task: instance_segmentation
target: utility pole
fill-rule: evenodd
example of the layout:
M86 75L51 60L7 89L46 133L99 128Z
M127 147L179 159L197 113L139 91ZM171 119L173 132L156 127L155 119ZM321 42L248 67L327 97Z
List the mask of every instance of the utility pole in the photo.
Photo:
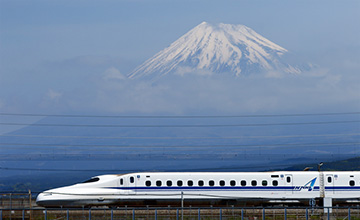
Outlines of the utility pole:
M181 192L181 219L183 220L183 213L184 201L183 192Z
M29 193L29 207L30 211L29 209L30 215L30 216L29 220L32 220L32 196L30 188L28 191Z
M324 175L322 171L321 170L321 166L323 166L323 162L320 162L318 165L319 178L319 182L320 186L319 184L320 192L320 197L322 200L325 196L325 192L324 179Z

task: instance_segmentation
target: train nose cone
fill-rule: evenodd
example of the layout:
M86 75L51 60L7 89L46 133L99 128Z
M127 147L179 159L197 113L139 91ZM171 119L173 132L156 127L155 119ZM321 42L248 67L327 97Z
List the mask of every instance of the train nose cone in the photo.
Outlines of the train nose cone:
M39 206L45 207L49 207L53 206L55 201L54 202L54 198L51 192L44 192L42 193L41 193L37 196L36 203Z
M44 194L45 193L41 193L37 196L36 203L38 206L44 206L46 205L46 201L45 197L46 197ZM49 195L46 196L48 197Z

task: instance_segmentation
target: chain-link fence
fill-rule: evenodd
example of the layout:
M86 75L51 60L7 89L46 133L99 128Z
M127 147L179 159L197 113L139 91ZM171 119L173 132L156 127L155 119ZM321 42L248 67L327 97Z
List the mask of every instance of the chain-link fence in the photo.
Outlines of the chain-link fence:
M40 208L28 209L0 209L0 220L11 219L57 220L61 219L70 220L101 220L105 219L114 220L136 220L140 219L147 220L169 220L173 219L180 220L207 220L214 219L227 220L244 219L248 220L289 219L303 220L312 219L353 219L351 220L360 219L360 209L357 205L353 207L334 207L328 208L318 207L312 208L296 207L278 207L260 208L256 207L252 208L230 207L203 207L199 208L191 207L186 207L182 208L176 207L157 207L135 208L125 207L113 209L102 209L98 208L86 209L44 209Z

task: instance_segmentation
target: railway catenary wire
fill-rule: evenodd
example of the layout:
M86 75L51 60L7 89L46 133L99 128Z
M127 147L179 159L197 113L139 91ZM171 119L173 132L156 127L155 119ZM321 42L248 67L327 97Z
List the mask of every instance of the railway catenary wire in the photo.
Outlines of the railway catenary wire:
M290 146L288 147L309 146L340 146L355 145L359 145L360 142L341 142L337 143L296 143L274 144L250 144L246 145L232 144L205 145L100 145L78 144L54 144L20 143L0 143L0 145L9 146L27 146L50 147L92 147L99 148L97 147L106 148L209 148L228 147L232 148L245 147L285 147Z
M87 117L94 118L139 118L137 119L152 118L166 119L170 118L179 119L189 118L193 119L198 118L259 118L267 117L269 118L276 117L296 117L319 116L330 116L353 115L359 115L360 112L344 112L340 113L320 113L298 114L259 115L241 115L223 116L219 115L207 116L115 116L93 115L62 115L40 114L22 114L0 113L0 116L9 116L42 117L70 117L74 118L76 117L83 118ZM341 121L299 122L289 123L277 123L245 124L226 124L202 125L195 124L181 125L130 125L131 127L140 128L144 127L144 126L152 128L185 127L197 127L201 128L204 127L238 127L261 126L283 126L294 125L298 126L303 125L315 125L338 124L344 123L347 124L360 122L357 120L343 120ZM75 136L59 136L65 138L71 137L74 138L94 138L101 139L105 138L120 139L118 138L127 139L174 139L234 139L251 138L255 139L258 138L292 138L315 137L325 137L356 136L360 135L356 133L354 134L334 134L312 135L295 135L273 136L262 136L240 137L163 137L97 137ZM123 127L128 125L82 125L70 124L70 126L78 127L87 127L91 126L98 127ZM7 123L0 123L0 125L18 125L41 126L50 126L51 124L45 124ZM341 143L331 143L332 146L351 145L358 146L360 142L345 142ZM258 144L252 146L265 148L266 147L279 147L292 145L291 144L263 145ZM329 146L329 143L306 143L305 146L311 146L315 145ZM97 146L87 145L82 145L85 147L106 147L106 145ZM249 145L234 145L231 147L249 147ZM23 143L15 143L16 146L24 146ZM34 147L37 144L29 143L27 145ZM52 124L58 126L68 126L62 124ZM69 147L76 147L76 145L65 145ZM112 145L111 148L116 148L120 146ZM121 146L121 148L131 147L129 146ZM0 143L4 146L9 143ZM292 146L296 147L300 145L293 144ZM143 146L130 146L133 147L145 147ZM38 147L43 147L46 145L44 144ZM159 146L159 148L166 148L163 146ZM55 138L60 138L55 136L51 136ZM218 145L214 145L213 147L218 147ZM53 148L58 146L49 146ZM155 147L153 146L144 146L147 147ZM185 146L177 146L181 148ZM186 146L190 148L194 146ZM58 147L65 147L62 145ZM210 147L208 145L203 147ZM2 137L7 135L1 135ZM23 135L24 138L27 135Z
M0 155L0 160L3 161L73 161L81 162L79 161L89 161L91 158L91 161L116 161L120 160L125 161L134 161L138 160L155 161L159 162L162 161L176 160L181 161L191 161L200 160L204 162L207 161L211 162L215 160L220 161L224 160L231 161L235 162L239 160L260 160L262 163L265 160L270 160L275 157L276 158L287 158L306 157L310 160L324 160L324 158L334 160L339 160L343 158L350 158L359 157L360 155L349 154L344 154L340 155L336 154L321 156L314 155L310 153L304 154L291 154L291 156L288 154L275 153L269 154L265 153L259 154L251 153L253 154L245 154L235 153L235 155L227 154L220 154L216 153L212 154L182 154L174 153L165 155L161 153L153 154L131 154L127 155L111 154L48 154L30 154L22 156L22 155L19 156L14 154ZM288 166L292 164L288 163L283 166Z
M128 124L124 125L104 124L55 124L45 123L41 124L19 123L0 123L0 125L17 126L24 126L47 127L82 127L105 128L197 128L220 127L253 127L276 126L285 126L308 125L321 125L336 124L340 124L359 123L360 120L344 120L340 121L327 121L305 122L281 123L261 123L239 124L187 124L159 125L153 124L145 125L147 124L139 125L134 125Z
M197 172L214 171L218 171L235 170L233 169L242 170L246 170L252 168L264 169L268 169L270 167L267 165L253 165L251 166L241 166L228 168L210 167L206 168L180 169L158 169L154 170L140 169L133 170L125 169L74 169L62 169L40 168L24 168L4 167L0 167L0 170L29 171L60 172L65 172L63 171L70 172L111 172L116 173L114 172L122 173L143 172L154 172L152 171L161 172ZM288 165L288 164L283 163L285 164L272 165L272 168L282 168Z
M8 113L6 112L0 113L0 116L14 116L37 117L55 117L90 118L145 118L241 118L272 117L295 117L318 116L325 116L348 115L359 115L360 112L333 112L313 113L309 113L287 114L269 114L247 115L200 115L180 116L176 116L166 115L162 116L158 115L157 116L147 115L149 116L141 115L122 115L124 116L118 115L82 115L60 114L47 114L25 113Z
M32 135L10 134L0 134L0 137L14 137L37 138L59 138L64 139L68 138L85 139L161 139L175 139L173 140L182 139L256 139L263 138L261 139L267 138L271 139L280 138L296 138L319 137L328 137L335 138L345 136L360 136L360 133L350 133L348 134L315 134L293 135L284 135L262 136L231 136L219 137L221 136L215 137L203 137L199 136L195 137L190 137L192 136L187 137L183 136L184 137L171 137L167 136L159 137L155 137L147 136L149 137L135 136L128 137L122 136L123 137L92 136L65 136L37 135Z

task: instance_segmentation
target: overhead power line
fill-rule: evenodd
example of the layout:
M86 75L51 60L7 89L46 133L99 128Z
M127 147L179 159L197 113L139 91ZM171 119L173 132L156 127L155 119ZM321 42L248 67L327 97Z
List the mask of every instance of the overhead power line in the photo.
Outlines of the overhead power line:
M198 125L200 124L188 124L180 125L182 124L172 125L129 125L131 124L123 125L97 124L48 124L46 123L42 124L12 123L0 123L0 125L19 126L25 126L48 127L90 127L99 128L103 127L112 128L192 128L215 127L246 127L269 126L282 126L305 125L315 125L334 124L338 124L359 123L360 120L350 120L348 121L329 121L307 122L303 122L281 123L264 123L242 124L207 124L209 125L204 124Z
M154 116L148 115L150 116L142 115L82 115L60 114L50 114L16 113L8 113L4 112L0 114L0 116L14 116L37 117L60 117L83 118L139 118L137 119L146 118L174 118L172 119L181 118L233 118L264 117L289 117L322 116L350 115L356 115L360 114L360 112L336 112L314 113L310 113L288 114L275 114L241 115L197 115L181 116L167 115L159 116L161 115Z
M360 133L352 133L348 134L315 134L293 135L284 135L262 136L241 136L209 137L202 136L188 137L183 136L179 137L173 137L167 136L157 137L153 136L151 137L149 136L145 137L137 136L128 137L122 136L123 137L92 136L65 136L43 135L22 135L8 134L4 134L0 135L0 137L13 137L36 138L59 138L64 139L68 138L73 139L168 139L172 140L172 139L176 140L181 139L247 139L270 138L274 139L279 138L295 138L318 137L330 137L353 136L359 136L360 134Z
M91 148L89 147L96 148L201 148L234 147L271 147L294 146L338 146L359 145L360 142L341 142L339 143L296 143L274 144L258 144L250 145L252 144L246 145L230 144L208 145L169 145L165 146L157 145L104 145L72 144L66 145L68 144L45 144L25 143L0 143L0 146L28 146L35 147L33 146L40 147L82 147Z
M269 170L269 165L253 165L251 166L246 166L228 167L220 168L216 167L212 168L211 167L182 169L138 169L134 170L128 169L76 169L78 170L72 169L62 169L40 168L36 168L14 167L0 167L0 170L5 170L28 171L42 171L49 172L47 171L54 172L119 172L123 173L128 172L184 172L217 171L236 170L253 169L259 169L263 168ZM271 165L270 169L271 168L280 167L288 167L292 165L287 163L288 164L283 164Z

